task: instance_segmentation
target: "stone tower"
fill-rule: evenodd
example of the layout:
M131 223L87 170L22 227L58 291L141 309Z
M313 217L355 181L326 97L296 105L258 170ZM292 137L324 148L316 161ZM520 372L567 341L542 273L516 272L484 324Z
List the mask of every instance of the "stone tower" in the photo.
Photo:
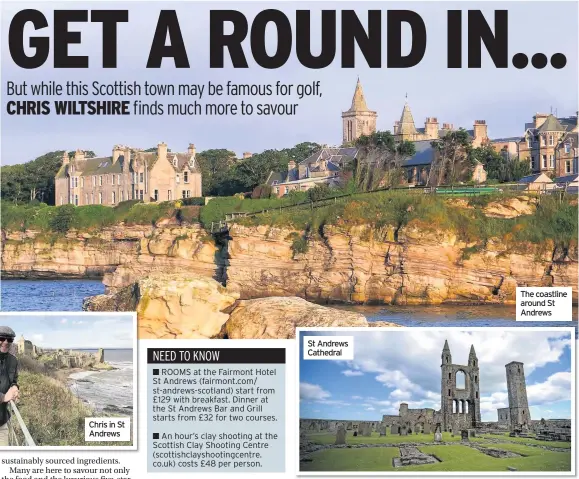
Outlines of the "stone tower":
M506 370L509 408L509 419L511 433L518 429L527 430L531 422L531 418L528 403L526 388L526 384L523 363L514 361L509 363L505 366Z
M360 80L358 78L350 109L342 113L343 133L343 143L348 143L354 141L362 135L369 135L376 132L377 112L368 109Z
M481 421L480 410L480 394L478 361L473 345L470 351L467 365L453 364L450 349L446 339L441 356L441 405L442 427L443 431L449 431L453 429L461 429L474 428ZM457 386L457 374L464 374L464 385Z
M394 133L399 141L414 141L418 133L414 121L410 108L407 101L404 106L403 111L401 115L400 121L396 122L394 126Z

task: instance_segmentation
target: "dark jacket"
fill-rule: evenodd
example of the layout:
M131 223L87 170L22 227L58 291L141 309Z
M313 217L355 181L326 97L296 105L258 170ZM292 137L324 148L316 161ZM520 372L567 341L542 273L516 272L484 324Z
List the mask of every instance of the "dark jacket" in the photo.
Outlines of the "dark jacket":
M15 385L18 386L18 361L16 357L9 353L0 353L0 426L2 426L10 419L10 414L8 410L8 403L4 402L4 396L11 387Z

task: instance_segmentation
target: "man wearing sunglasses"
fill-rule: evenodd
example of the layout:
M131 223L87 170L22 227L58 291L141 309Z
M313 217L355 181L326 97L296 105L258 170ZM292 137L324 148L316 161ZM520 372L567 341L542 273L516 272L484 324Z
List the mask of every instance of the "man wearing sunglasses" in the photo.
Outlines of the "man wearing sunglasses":
M11 352L15 336L15 332L10 327L4 326L0 326L0 447L5 446L9 446L9 439L8 422L10 415L8 408L8 403L18 399L19 395L18 380L18 360Z

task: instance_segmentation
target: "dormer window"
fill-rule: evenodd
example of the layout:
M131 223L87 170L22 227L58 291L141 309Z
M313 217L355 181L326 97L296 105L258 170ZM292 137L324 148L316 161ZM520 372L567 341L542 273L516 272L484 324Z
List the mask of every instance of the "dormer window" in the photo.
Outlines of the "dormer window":
M188 176L188 172L186 171L184 171L183 174L184 183L188 183L189 179Z
M176 154L173 158L173 166L176 167L177 167L178 163L178 160Z
M272 185L278 185L278 180L274 180L272 183Z

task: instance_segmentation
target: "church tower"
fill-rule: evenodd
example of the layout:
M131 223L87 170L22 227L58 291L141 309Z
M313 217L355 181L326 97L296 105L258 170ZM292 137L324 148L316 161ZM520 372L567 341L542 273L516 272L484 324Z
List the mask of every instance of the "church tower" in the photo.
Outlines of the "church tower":
M418 134L418 132L415 126L414 119L407 101L405 104L401 116L400 121L395 122L394 127L394 134L398 141L416 141Z
M524 370L523 363L519 362L511 362L505 366L506 371L509 407L510 427L511 432L515 432L518 428L525 430L529 428L531 420L527 396L525 375Z
M361 83L358 78L350 109L342 113L343 133L343 143L348 143L354 141L363 135L369 135L376 132L377 112L369 110L365 99Z
M473 346L471 346L467 365L453 364L449 344L445 339L441 357L441 405L442 427L443 431L467 429L476 427L481 420L480 409L479 376L478 360ZM460 382L458 376L461 376Z

